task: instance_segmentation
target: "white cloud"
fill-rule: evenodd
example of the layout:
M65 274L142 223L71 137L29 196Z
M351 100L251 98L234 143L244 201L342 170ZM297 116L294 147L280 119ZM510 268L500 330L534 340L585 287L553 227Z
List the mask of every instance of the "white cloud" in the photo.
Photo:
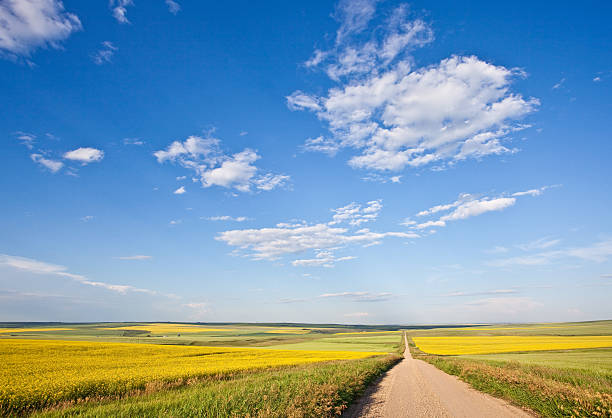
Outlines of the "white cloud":
M180 187L173 192L173 194L178 194L178 195L186 193L185 187L183 186Z
M117 259L122 260L145 260L152 259L152 256L146 255L133 255L131 256L124 256L116 257Z
M526 195L533 196L538 196L548 189L556 187L559 187L559 185L553 185L551 186L544 186L539 188L523 191L517 192L512 194L513 197L528 196Z
M180 219L176 219L178 220L172 220L168 223L171 225L177 225L182 223L182 220Z
M253 189L267 191L280 187L286 184L290 177L285 175L267 173L258 175L258 169L254 164L260 157L255 151L248 149L232 155L226 155L220 149L220 140L213 138L203 138L196 136L190 136L184 142L174 141L164 150L155 151L154 155L160 164L169 161L195 171L203 187L217 186L235 189L242 192L247 192Z
M61 42L68 38L73 32L81 30L82 26L78 17L74 14L65 11L62 1L56 0L7 0L0 3L0 55L2 50L11 57L21 56L28 57L36 48L44 47L61 48Z
M552 89L559 89L563 85L566 80L565 78L562 78L559 82L554 85L553 85Z
M101 48L92 55L93 62L97 65L101 65L105 63L110 63L114 54L118 49L118 48L113 45L111 41L105 41L101 43Z
M374 221L376 220L382 208L382 199L367 202L365 208L355 202L340 208L332 210L333 213L334 211L333 220L328 224L333 225L345 222L352 226L358 226L364 223Z
M308 138L302 147L303 151L314 152L320 152L326 154L330 156L335 156L340 149L341 148L340 143L332 139L330 139L320 136L316 138Z
M561 242L561 239L540 238L540 239L524 244L517 245L517 247L524 251L540 250L549 248L550 247L555 246Z
M123 142L125 146L126 145L136 145L141 146L139 145L144 145L145 142L139 138L124 138Z
M205 218L206 220L213 221L226 221L243 222L251 219L243 216L235 217L234 217L226 215L221 215L223 216L216 216Z
M113 17L120 23L126 24L130 23L127 17L127 6L133 6L133 0L109 0L109 6L111 9Z
M368 24L375 14L375 8L378 0L340 0L337 5L335 13L335 17L340 23L337 33L337 42L342 42L344 38L350 35L361 32L366 29Z
M601 77L597 76L593 78L593 82L599 82L601 81Z
M343 298L350 299L355 302L383 302L388 300L394 297L393 293L386 292L378 293L374 293L363 291L358 292L350 292L328 293L322 294L317 297L320 298Z
M352 256L336 257L332 251L320 251L316 253L315 258L309 259L298 259L291 262L292 266L320 266L329 268L333 267L335 263L342 261L346 261L355 259L356 257Z
M84 165L94 162L98 162L102 160L104 156L104 152L98 149L89 147L81 147L74 150L67 152L62 157L69 160L77 161Z
M19 131L14 134L17 135L17 139L21 141L23 145L25 145L28 149L32 149L33 148L33 144L36 138L36 135L27 133Z
M88 222L94 219L95 217L91 215L87 215L82 217L79 219L83 222Z
M463 297L482 296L491 295L510 294L514 294L518 293L518 289L496 289L492 290L485 291L469 292L460 291L456 292L453 292L441 295L441 296L446 297Z
M497 254L506 253L510 250L508 248L501 246L496 246L488 250L485 250L486 253L493 254Z
M0 254L0 266L4 266L19 270L26 271L31 273L53 275L73 280L84 285L103 288L109 290L123 294L129 292L133 292L153 294L157 294L157 292L147 289L138 288L128 285L123 285L109 284L104 282L92 281L84 276L67 272L67 267L52 264L28 258L3 254Z
M543 191L554 186L546 186L541 188L510 194L505 194L495 197L479 197L466 193L461 193L456 201L449 203L437 205L417 213L416 217L427 217L442 212L447 212L437 219L432 219L424 222L418 223L408 218L401 224L410 228L419 230L434 227L445 227L447 222L465 219L494 211L501 211L514 205L518 197L527 196L537 196L541 195Z
M500 197L491 199L486 198L470 201L462 204L449 214L445 215L440 218L441 221L451 221L458 220L480 215L487 212L494 211L499 211L514 205L516 201L516 198Z
M506 267L516 265L528 266L547 265L559 260L570 258L575 258L591 262L602 263L608 260L612 257L612 240L606 240L582 247L571 247L559 250L540 252L535 254L524 256L511 257L502 259L498 259L487 262L488 265L495 267ZM553 241L550 246L558 244Z
M35 162L48 169L53 173L55 173L61 169L65 165L60 161L45 158L40 154L35 153L30 155L31 159Z
M352 230L333 226L336 222L332 221L328 223L309 224L303 223L286 224L282 223L270 228L233 230L223 231L215 238L237 249L236 254L243 253L254 259L274 260L286 255L311 251L315 253L314 257L295 260L294 265L332 265L336 261L351 259L345 257L337 258L329 252L341 247L353 245L365 246L378 243L386 238L416 238L420 236L413 232L374 232L367 229ZM364 209L360 209L360 216L370 215L380 209L373 202ZM349 221L360 218L349 217L341 219L343 223ZM358 225L362 222L353 222L353 227Z
M239 134L239 136L244 136L248 135L248 132L246 131L241 131Z
M176 1L172 0L165 0L165 2L168 7L169 12L175 15L181 10L181 6Z
M383 25L376 26L369 37L362 35L375 11L375 2L366 0L367 7L352 2L339 6L341 21L334 48L328 51L317 50L306 65L310 67L322 67L329 77L340 84L321 96L312 95L298 90L286 98L289 109L313 111L329 130L332 136L307 139L303 149L323 152L332 155L342 148L351 149L357 152L348 162L352 167L383 171L388 170L394 171L436 163L440 167L468 158L480 158L487 155L512 153L517 150L504 144L511 134L528 126L517 121L537 109L539 101L533 98L525 99L519 94L511 92L510 86L514 78L524 76L524 72L488 63L474 56L452 56L435 65L412 70L413 59L407 53L434 40L430 26L420 19L409 20L407 5L398 6ZM351 37L353 33L361 33L355 41Z

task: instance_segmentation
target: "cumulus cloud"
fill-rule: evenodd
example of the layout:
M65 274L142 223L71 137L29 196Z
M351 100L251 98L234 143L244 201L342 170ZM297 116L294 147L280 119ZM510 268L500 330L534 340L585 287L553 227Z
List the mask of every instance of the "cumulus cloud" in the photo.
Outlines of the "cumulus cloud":
M38 164L47 169L53 173L57 172L65 165L60 161L54 160L46 158L40 154L36 153L30 155L32 161Z
M134 292L152 294L157 294L157 292L147 289L138 288L128 285L121 285L89 280L89 279L82 275L70 273L66 267L59 265L52 264L24 257L15 256L4 254L0 254L0 266L4 266L19 270L37 274L43 274L56 276L70 279L84 285L102 288L119 293L124 294L128 292Z
M180 194L178 195L186 193L185 187L183 186L180 187L173 192L173 194Z
M102 160L104 156L104 152L98 149L89 147L81 147L74 150L64 153L63 158L66 159L79 162L83 165L86 165L93 162L98 162Z
M310 68L320 68L339 85L328 90L327 94L318 96L298 90L287 97L287 105L292 110L313 111L329 130L330 135L307 140L302 149L335 155L340 149L349 149L355 152L348 162L352 167L381 171L397 171L406 168L435 164L439 167L466 159L515 152L506 142L512 133L527 128L518 121L538 108L538 99L525 98L509 89L515 78L524 76L524 72L483 61L474 56L453 56L431 66L412 69L413 59L407 54L413 49L427 44L433 40L433 34L428 24L419 19L409 19L408 6L400 5L383 24L366 31L375 11L376 1L363 1L368 7L362 5L350 13L356 5L352 2L339 6L341 22L334 47L327 51L318 50L306 64ZM372 32L369 36L364 36L363 31Z
M226 188L232 188L242 192L246 192L254 190L268 191L285 185L290 177L286 175L267 173L259 175L259 170L254 163L261 158L254 150L249 149L230 155L224 154L220 148L220 141L215 138L203 138L196 136L190 136L184 141L174 141L164 150L155 151L154 155L160 163L171 162L195 171L203 187L219 186Z
M359 245L366 246L380 243L384 239L393 237L410 239L420 237L416 232L375 232L368 229L344 228L335 226L336 222L332 220L328 223L308 224L303 222L290 224L280 223L274 227L255 229L241 229L224 231L219 234L216 239L236 248L235 254L244 254L256 260L275 260L287 255L310 252L314 252L314 257L294 260L293 266L331 266L337 261L345 261L353 258L352 256L336 257L333 252L343 247ZM358 226L361 222L350 224L350 222L361 218L353 216L341 219L351 226ZM372 204L365 206L365 210L381 210L371 201ZM365 212L362 207L360 216L368 215L372 213Z
M114 46L112 42L108 41L103 41L101 45L100 49L93 54L92 57L93 62L97 65L101 65L105 63L110 63L114 54L118 49L118 48Z
M76 15L65 11L63 3L58 0L8 0L0 3L0 54L4 53L10 57L27 57L38 48L45 47L60 48L62 42L74 32L82 29L81 22Z

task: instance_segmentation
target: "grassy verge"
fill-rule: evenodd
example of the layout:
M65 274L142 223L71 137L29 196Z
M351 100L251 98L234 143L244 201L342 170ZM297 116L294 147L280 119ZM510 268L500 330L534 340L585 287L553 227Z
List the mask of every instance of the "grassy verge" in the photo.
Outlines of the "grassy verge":
M428 362L449 374L455 375L471 385L476 389L508 400L515 404L526 407L544 416L557 417L571 416L576 417L612 417L612 375L597 373L587 369L553 367L515 361L477 359L463 358L459 356L441 356L425 354L410 344L413 356Z
M393 355L356 360L292 367L261 372L247 373L228 379L222 378L194 383L187 386L113 400L91 401L40 412L40 416L94 416L98 417L135 416L168 416L179 417L198 416L221 417L322 417L338 416L355 399L362 394L366 387L379 376L399 361L401 357Z

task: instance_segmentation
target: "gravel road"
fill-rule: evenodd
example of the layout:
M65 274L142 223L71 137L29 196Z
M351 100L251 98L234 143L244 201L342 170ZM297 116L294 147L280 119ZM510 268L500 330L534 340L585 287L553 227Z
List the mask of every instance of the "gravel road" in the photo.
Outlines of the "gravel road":
M360 401L350 407L343 415L350 418L363 417L388 417L392 418L405 417L484 417L500 418L511 417L533 417L529 413L502 400L472 389L469 385L455 377L445 373L426 362L412 358L406 341L405 358L388 372L381 380L370 388Z

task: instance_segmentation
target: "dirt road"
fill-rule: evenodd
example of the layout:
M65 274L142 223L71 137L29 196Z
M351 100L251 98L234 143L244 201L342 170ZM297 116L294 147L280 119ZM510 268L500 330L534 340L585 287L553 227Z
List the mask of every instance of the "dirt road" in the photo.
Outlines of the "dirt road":
M361 400L346 411L344 416L351 417L387 417L391 418L406 417L490 417L494 418L517 417L532 417L528 413L501 400L475 390L457 378L443 372L426 362L412 358L406 341L405 359L393 368L376 384L369 390Z

